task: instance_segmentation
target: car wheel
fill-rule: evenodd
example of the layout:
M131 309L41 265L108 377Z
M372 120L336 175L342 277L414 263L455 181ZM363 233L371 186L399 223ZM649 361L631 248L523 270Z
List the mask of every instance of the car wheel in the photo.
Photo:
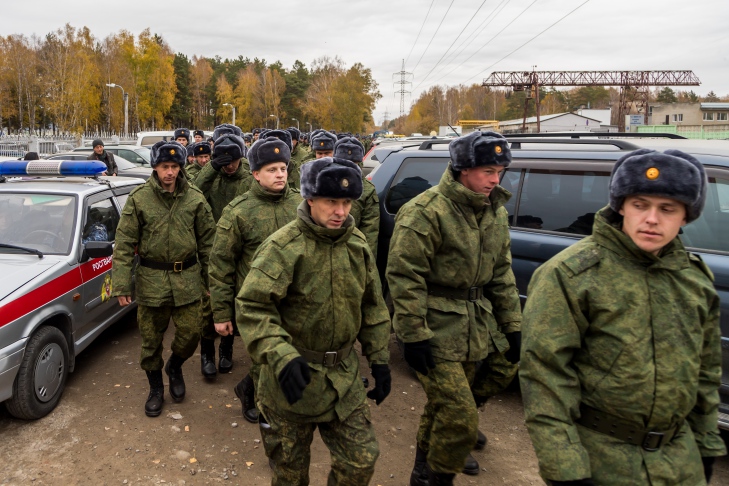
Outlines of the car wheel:
M26 347L24 356L14 384L13 397L6 402L6 407L9 413L18 418L25 419L38 419L50 413L56 406L63 392L68 374L69 356L67 343L61 331L54 327L46 326L39 329L30 339Z

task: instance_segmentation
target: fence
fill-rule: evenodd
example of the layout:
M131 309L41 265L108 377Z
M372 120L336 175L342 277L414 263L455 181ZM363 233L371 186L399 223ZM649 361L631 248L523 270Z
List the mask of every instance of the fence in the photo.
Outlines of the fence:
M62 135L50 138L40 138L35 136L19 135L12 135L0 136L0 157L7 158L23 158L27 152L37 152L41 157L70 151L77 147L84 145L89 145L95 139L101 139L106 144L116 144L122 142L130 142L135 143L137 139L136 134L131 134L126 137L121 137L110 132L86 132L79 136L67 135Z
M637 133L668 133L677 134L692 139L729 139L729 125L714 125L710 126L698 125L637 125Z

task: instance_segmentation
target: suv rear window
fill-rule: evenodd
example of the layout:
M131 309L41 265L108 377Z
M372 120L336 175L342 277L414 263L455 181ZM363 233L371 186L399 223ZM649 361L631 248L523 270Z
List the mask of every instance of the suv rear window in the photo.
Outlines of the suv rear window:
M684 227L680 237L685 246L698 249L729 252L729 178L714 177L710 175L705 207L700 218Z
M395 176L385 199L385 208L389 213L394 214L407 202L414 197L428 189L438 184L447 166L448 159L442 158L417 158L413 157L404 159L400 168Z

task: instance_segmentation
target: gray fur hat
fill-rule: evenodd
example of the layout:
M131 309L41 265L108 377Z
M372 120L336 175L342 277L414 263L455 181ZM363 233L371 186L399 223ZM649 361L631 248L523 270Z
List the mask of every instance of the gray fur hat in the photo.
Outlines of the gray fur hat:
M333 198L337 199L342 198L357 200L362 196L363 188L361 170L355 163L341 158L325 157L307 163L301 166L301 183L300 187L301 195L304 199L311 199L317 197Z
M449 146L449 150L451 157L451 164L454 171L460 171L471 168L489 165L497 165L508 167L511 162L511 153L506 140L504 136L496 132L489 131L483 132L479 131L475 131L464 136L458 138L452 141Z
M264 139L275 138L280 140L284 142L288 147L289 151L293 150L291 133L287 130L269 130L260 134L259 139Z
M194 152L193 145L187 145L186 147L187 157L193 157L195 156Z
M311 149L314 151L334 151L334 145L337 141L337 136L325 130L321 130L312 135L311 142Z
M611 176L609 188L610 207L616 212L620 211L627 196L641 194L670 198L684 203L686 207L686 221L689 223L699 218L705 205L708 181L703 165L692 156L677 150L667 150L663 152L647 149L640 149L627 154L616 161Z
M284 162L288 168L291 156L291 152L287 144L275 137L271 137L266 139L259 139L249 148L247 156L250 166L251 172L261 170L265 165L277 162Z
M286 130L291 134L292 140L296 140L297 142L301 139L301 134L300 130L294 127L288 127Z
M177 163L182 168L186 165L187 151L185 146L178 142L174 141L159 141L153 145L150 155L151 157L150 164L154 168L158 163L169 162Z
M209 143L204 141L196 143L192 145L194 154L195 156L202 155L212 155L212 151L211 147Z
M360 141L353 137L344 137L337 141L334 146L334 157L343 158L358 163L362 162L364 158L364 147Z
M179 128L174 131L174 140L176 140L179 138L186 138L189 144L191 138L190 136L190 132L188 129L184 128Z
M220 137L225 134L233 134L238 136L242 136L242 132L240 128L234 125L225 123L227 124L222 124L215 127L212 138L216 140Z
M213 157L217 157L223 155L229 155L234 160L240 159L246 156L247 152L247 148L242 138L232 133L227 133L215 140L213 151Z

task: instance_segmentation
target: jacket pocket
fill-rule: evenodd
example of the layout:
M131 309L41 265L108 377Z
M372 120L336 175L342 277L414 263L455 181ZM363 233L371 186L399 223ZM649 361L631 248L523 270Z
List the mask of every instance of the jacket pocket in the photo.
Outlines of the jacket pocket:
M429 296L427 303L428 308L426 318L427 325L434 335L431 341L436 356L447 359L459 359L468 352L468 337L469 315L466 301Z

